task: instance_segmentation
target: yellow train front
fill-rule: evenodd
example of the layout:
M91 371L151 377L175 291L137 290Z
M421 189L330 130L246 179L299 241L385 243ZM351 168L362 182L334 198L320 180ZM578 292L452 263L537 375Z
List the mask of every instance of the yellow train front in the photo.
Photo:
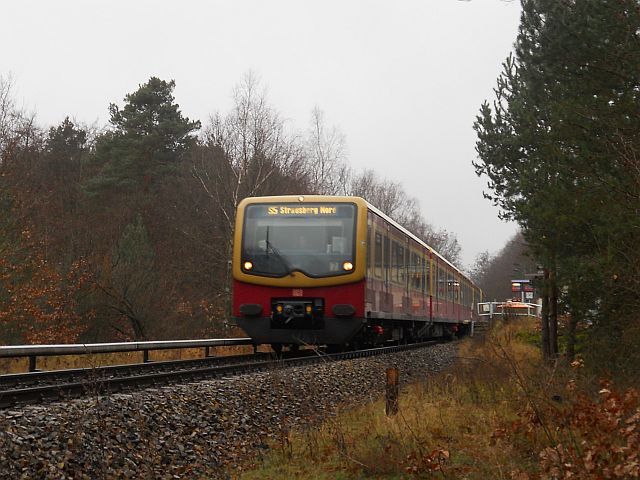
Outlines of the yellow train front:
M233 314L237 323L257 343L269 343L277 347L284 345L372 345L393 341L407 341L464 333L472 319L475 302L480 301L480 291L454 267L416 237L361 198L324 196L249 197L240 203L237 214L233 258Z

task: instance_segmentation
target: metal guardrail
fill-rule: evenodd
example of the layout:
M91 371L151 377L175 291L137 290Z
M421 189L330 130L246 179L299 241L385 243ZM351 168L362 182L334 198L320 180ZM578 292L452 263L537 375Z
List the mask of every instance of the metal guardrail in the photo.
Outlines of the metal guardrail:
M204 348L204 355L209 357L209 348L213 347L247 345L252 345L256 346L254 341L249 338L231 338L227 339L212 339L190 340L164 341L127 342L113 343L75 344L43 345L32 345L0 346L0 358L29 357L29 372L37 371L36 364L38 356L78 355L143 351L143 363L149 362L149 351L169 349Z
M481 317L486 317L493 318L493 316L540 316L541 309L541 305L533 303L515 302L505 301L507 302L482 302L477 304L478 314Z

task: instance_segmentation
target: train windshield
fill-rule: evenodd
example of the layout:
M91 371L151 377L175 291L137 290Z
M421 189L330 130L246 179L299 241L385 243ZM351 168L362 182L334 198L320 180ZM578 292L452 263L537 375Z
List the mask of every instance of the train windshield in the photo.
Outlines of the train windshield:
M356 220L356 205L343 203L301 204L257 204L248 206L245 211L242 251L242 269L247 273L270 276L281 277L295 271L300 271L311 277L323 277L347 274L352 273L354 266L354 248Z

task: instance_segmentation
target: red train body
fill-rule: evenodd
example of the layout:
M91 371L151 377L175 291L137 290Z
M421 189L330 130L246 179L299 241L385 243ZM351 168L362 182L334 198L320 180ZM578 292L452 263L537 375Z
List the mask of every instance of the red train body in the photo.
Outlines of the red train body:
M427 245L363 199L356 197L284 196L245 199L238 208L233 260L233 314L237 323L258 343L281 345L324 344L328 345L369 344L445 336L464 332L473 319L476 303L481 301L481 291L457 269Z

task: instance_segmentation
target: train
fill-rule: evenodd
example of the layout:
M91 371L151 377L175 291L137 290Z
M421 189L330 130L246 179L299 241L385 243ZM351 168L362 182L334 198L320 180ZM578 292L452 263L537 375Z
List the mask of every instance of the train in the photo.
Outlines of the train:
M278 351L284 348L296 349L303 345L322 345L328 348L355 348L465 335L476 318L476 304L482 301L482 290L439 253L363 198L351 196L288 195L245 198L238 206L235 225L232 265L232 314L234 322L258 344L270 344Z

